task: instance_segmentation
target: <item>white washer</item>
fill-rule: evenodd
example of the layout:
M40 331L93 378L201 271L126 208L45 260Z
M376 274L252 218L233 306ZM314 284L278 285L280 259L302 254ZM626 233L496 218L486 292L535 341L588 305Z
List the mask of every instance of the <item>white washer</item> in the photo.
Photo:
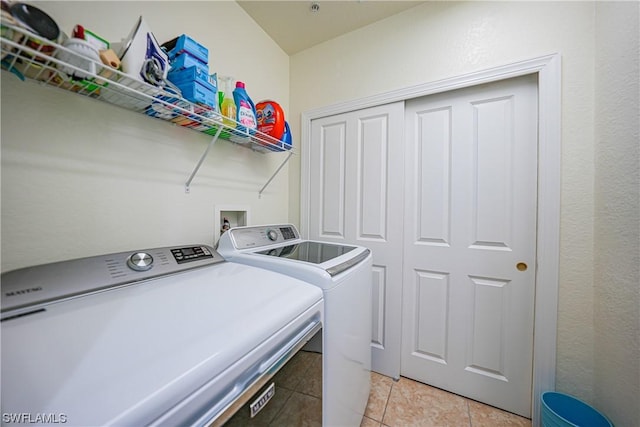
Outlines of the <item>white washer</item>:
M1 371L2 401L2 425L55 423L69 425L208 425L212 422L221 423L233 414L239 404L250 399L259 386L271 381L273 376L322 326L323 306L322 291L301 281L273 272L226 262L210 247L197 245L172 248L162 248L92 257L11 271L2 275Z
M323 374L325 382L323 404L324 426L359 426L365 410L370 389L371 351L370 346L372 325L371 304L372 256L367 248L301 239L297 229L290 224L232 228L222 235L218 243L218 252L229 261L256 266L288 275L308 282L321 288L324 294L325 311L322 346L324 367Z

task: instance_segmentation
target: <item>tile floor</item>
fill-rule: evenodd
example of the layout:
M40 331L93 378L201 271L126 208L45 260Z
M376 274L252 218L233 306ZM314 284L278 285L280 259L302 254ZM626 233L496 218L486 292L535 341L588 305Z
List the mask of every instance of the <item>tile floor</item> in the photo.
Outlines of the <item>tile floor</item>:
M371 392L361 427L484 427L531 426L530 420L427 385L402 377L396 382L391 378L372 372Z
M371 389L365 415L359 427L531 427L530 420L406 378L401 378L397 382L390 378L376 373L371 373ZM322 355L312 352L300 351L274 378L278 390L269 404L254 418L250 418L248 408L241 409L224 427L321 427L322 411Z

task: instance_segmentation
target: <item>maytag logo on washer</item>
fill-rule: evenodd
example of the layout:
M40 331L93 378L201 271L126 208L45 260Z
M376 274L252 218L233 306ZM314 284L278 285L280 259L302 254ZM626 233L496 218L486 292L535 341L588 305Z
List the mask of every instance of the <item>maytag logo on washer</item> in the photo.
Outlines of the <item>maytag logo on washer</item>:
M260 412L271 399L275 394L275 383L272 383L254 402L250 404L250 417L253 418Z
M44 289L41 287L34 287L30 288L27 288L14 291L5 292L5 296L8 297L13 296L17 296L35 292L41 291Z

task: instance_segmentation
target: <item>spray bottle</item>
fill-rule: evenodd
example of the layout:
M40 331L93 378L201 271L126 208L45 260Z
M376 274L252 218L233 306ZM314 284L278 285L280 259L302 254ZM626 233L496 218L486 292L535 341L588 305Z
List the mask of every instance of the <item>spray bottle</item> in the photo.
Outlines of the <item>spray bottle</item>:
M220 102L220 110L223 117L223 124L230 128L235 128L236 124L237 110L232 93L232 89L233 77L224 77L222 76L218 78L223 82L224 90L222 94L222 99Z

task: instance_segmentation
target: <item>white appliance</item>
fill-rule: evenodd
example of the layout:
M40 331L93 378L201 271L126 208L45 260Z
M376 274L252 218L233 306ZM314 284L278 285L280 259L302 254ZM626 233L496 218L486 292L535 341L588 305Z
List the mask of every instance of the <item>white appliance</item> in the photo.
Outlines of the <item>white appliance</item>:
M322 292L316 287L278 273L226 262L210 246L197 245L173 248L163 248L98 256L15 270L2 275L1 348L2 425L57 423L70 426L217 425L228 419L243 403L248 402L254 410L260 409L273 393L274 374L322 327L323 309Z
M359 426L365 410L370 389L371 351L370 347L372 328L371 305L372 257L368 248L305 240L301 239L297 229L290 224L232 228L222 235L217 246L218 252L227 260L243 264L256 266L288 275L308 282L322 289L324 295L325 313L322 337L324 391L323 402L324 426Z

